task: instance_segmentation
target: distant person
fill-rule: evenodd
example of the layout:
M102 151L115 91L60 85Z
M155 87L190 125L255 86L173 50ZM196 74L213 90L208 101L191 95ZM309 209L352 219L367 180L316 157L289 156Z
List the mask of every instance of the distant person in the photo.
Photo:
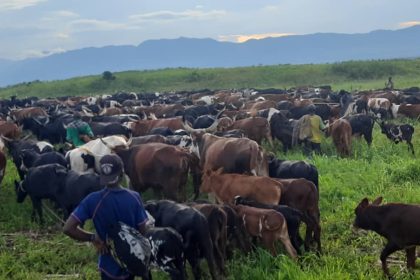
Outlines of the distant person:
M72 144L76 147L83 145L91 140L94 136L94 135L91 128L89 124L81 120L79 116L74 121L68 124L66 128L66 140Z
M315 114L316 108L313 104L309 106L308 114L304 116L307 118L308 122L309 137L305 139L305 154L309 156L311 152L315 152L317 154L321 154L321 149L322 135L321 130L325 130L325 126L320 116L319 116Z
M386 89L388 89L393 90L394 88L394 84L392 80L392 77L389 77L387 82L385 84Z
M103 190L92 193L85 198L68 218L63 228L63 232L67 235L76 240L84 242L91 242L96 248L99 254L99 261L98 266L102 280L113 279L134 279L134 276L129 273L125 268L121 267L118 261L114 259L108 247L107 241L111 227L120 221L131 227L139 230L142 235L147 231L146 224L148 219L140 195L136 192L121 187L120 183L123 176L123 161L116 155L104 155L100 161L100 184L106 187ZM89 232L81 228L85 221L90 219L93 221L96 233Z

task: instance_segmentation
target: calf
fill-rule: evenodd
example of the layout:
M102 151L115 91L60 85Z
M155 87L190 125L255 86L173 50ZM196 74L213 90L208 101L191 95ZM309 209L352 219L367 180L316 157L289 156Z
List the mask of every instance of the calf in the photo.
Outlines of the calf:
M305 250L309 250L310 244L314 240L317 244L317 248L318 252L321 252L321 239L320 241L321 234L320 219L319 202L319 194L314 184L308 180L300 178L302 179L277 179L281 184L281 192L282 194L280 204L295 208L303 213L303 221L306 225Z
M394 143L398 144L399 142L406 141L408 146L409 150L411 150L413 155L415 154L413 145L411 141L413 133L414 133L414 127L408 124L397 125L393 124L388 124L384 122L380 122L379 124L381 128L381 132L386 135L388 139L392 140Z
M330 134L333 140L333 142L336 148L339 155L343 157L346 156L350 156L351 152L351 144L352 128L348 120L342 119L336 119L328 128L328 134Z
M348 120L351 126L352 130L352 135L356 135L361 136L363 135L368 145L370 146L372 142L372 133L374 124L374 120L372 116L361 114L351 116L345 117L346 120Z
M250 198L262 203L271 204L279 204L281 193L280 189L282 184L268 177L251 176L236 174L221 174L223 169L219 169L216 171L207 170L203 175L200 190L207 193L214 193L218 202L222 202L232 204L234 201L235 196L239 195L245 197Z
M256 237L260 237L264 247L268 249L273 256L277 255L275 247L275 241L280 240L283 244L286 250L293 259L297 259L297 254L290 241L288 234L287 224L284 216L275 210L267 209L262 209L241 205L236 205L234 208L242 219L245 227L250 235Z
M314 183L319 192L319 186L318 173L317 168L313 165L305 161L289 160L282 160L278 159L274 155L268 156L269 170L269 177L289 179L292 178L304 178Z
M354 225L355 227L374 231L387 239L387 243L382 251L380 256L383 272L388 276L390 276L386 261L387 257L395 251L405 249L407 258L407 266L410 270L415 268L416 252L416 245L420 245L420 223L415 221L420 221L420 205L412 205L397 203L391 203L380 206L383 197L379 197L370 204L367 198L364 198L355 209L355 218Z
M245 205L258 208L267 209L272 209L280 213L285 217L288 227L288 231L289 237L293 246L299 255L300 252L300 246L302 245L303 241L299 234L299 230L300 224L303 218L303 214L300 211L287 206L281 205L269 205L258 202L238 196L235 199L235 205L242 204L240 205Z
M186 279L186 275L184 261L183 240L181 235L175 230L169 227L155 227L153 228L149 228L144 235L149 240L151 247L151 264L156 267L169 274L172 280L182 280Z
M195 279L201 279L201 272L199 264L199 258L204 257L207 261L210 273L213 280L219 279L216 270L213 252L213 246L210 234L209 224L205 216L197 210L185 205L180 204L167 200L162 200L158 201L150 201L145 204L145 208L155 220L155 225L159 227L171 227L181 234L183 241L185 256L192 268Z
M410 118L419 119L420 115L420 104L402 104L400 105L392 104L391 109L392 114L395 119L398 115L406 116Z

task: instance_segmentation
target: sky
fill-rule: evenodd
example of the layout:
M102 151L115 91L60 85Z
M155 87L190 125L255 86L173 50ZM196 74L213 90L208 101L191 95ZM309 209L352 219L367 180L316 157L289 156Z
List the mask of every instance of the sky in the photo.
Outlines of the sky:
M187 37L196 38L212 38L220 41L243 42L249 39L330 32L339 33L364 33L379 29L398 29L420 24L420 0L301 0L209 0L205 1L181 0L63 0L0 0L0 59L16 60L33 57L38 57L80 48L116 45L138 45L143 41L154 39Z

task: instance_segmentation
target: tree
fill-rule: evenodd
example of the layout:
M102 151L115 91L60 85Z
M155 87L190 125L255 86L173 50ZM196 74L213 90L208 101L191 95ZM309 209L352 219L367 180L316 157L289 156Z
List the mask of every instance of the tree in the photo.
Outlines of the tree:
M113 72L108 71L104 71L102 75L102 78L105 80L114 80L117 78L111 73Z

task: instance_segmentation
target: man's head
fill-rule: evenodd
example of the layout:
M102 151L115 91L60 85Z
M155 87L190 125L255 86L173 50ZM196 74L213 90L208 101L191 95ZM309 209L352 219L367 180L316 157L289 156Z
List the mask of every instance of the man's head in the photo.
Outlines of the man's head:
M312 104L308 106L308 110L309 114L313 115L314 114L315 114L316 109L315 105Z
M105 186L118 184L122 177L123 171L123 163L121 159L116 155L112 154L108 155L104 155L100 160L100 184Z

